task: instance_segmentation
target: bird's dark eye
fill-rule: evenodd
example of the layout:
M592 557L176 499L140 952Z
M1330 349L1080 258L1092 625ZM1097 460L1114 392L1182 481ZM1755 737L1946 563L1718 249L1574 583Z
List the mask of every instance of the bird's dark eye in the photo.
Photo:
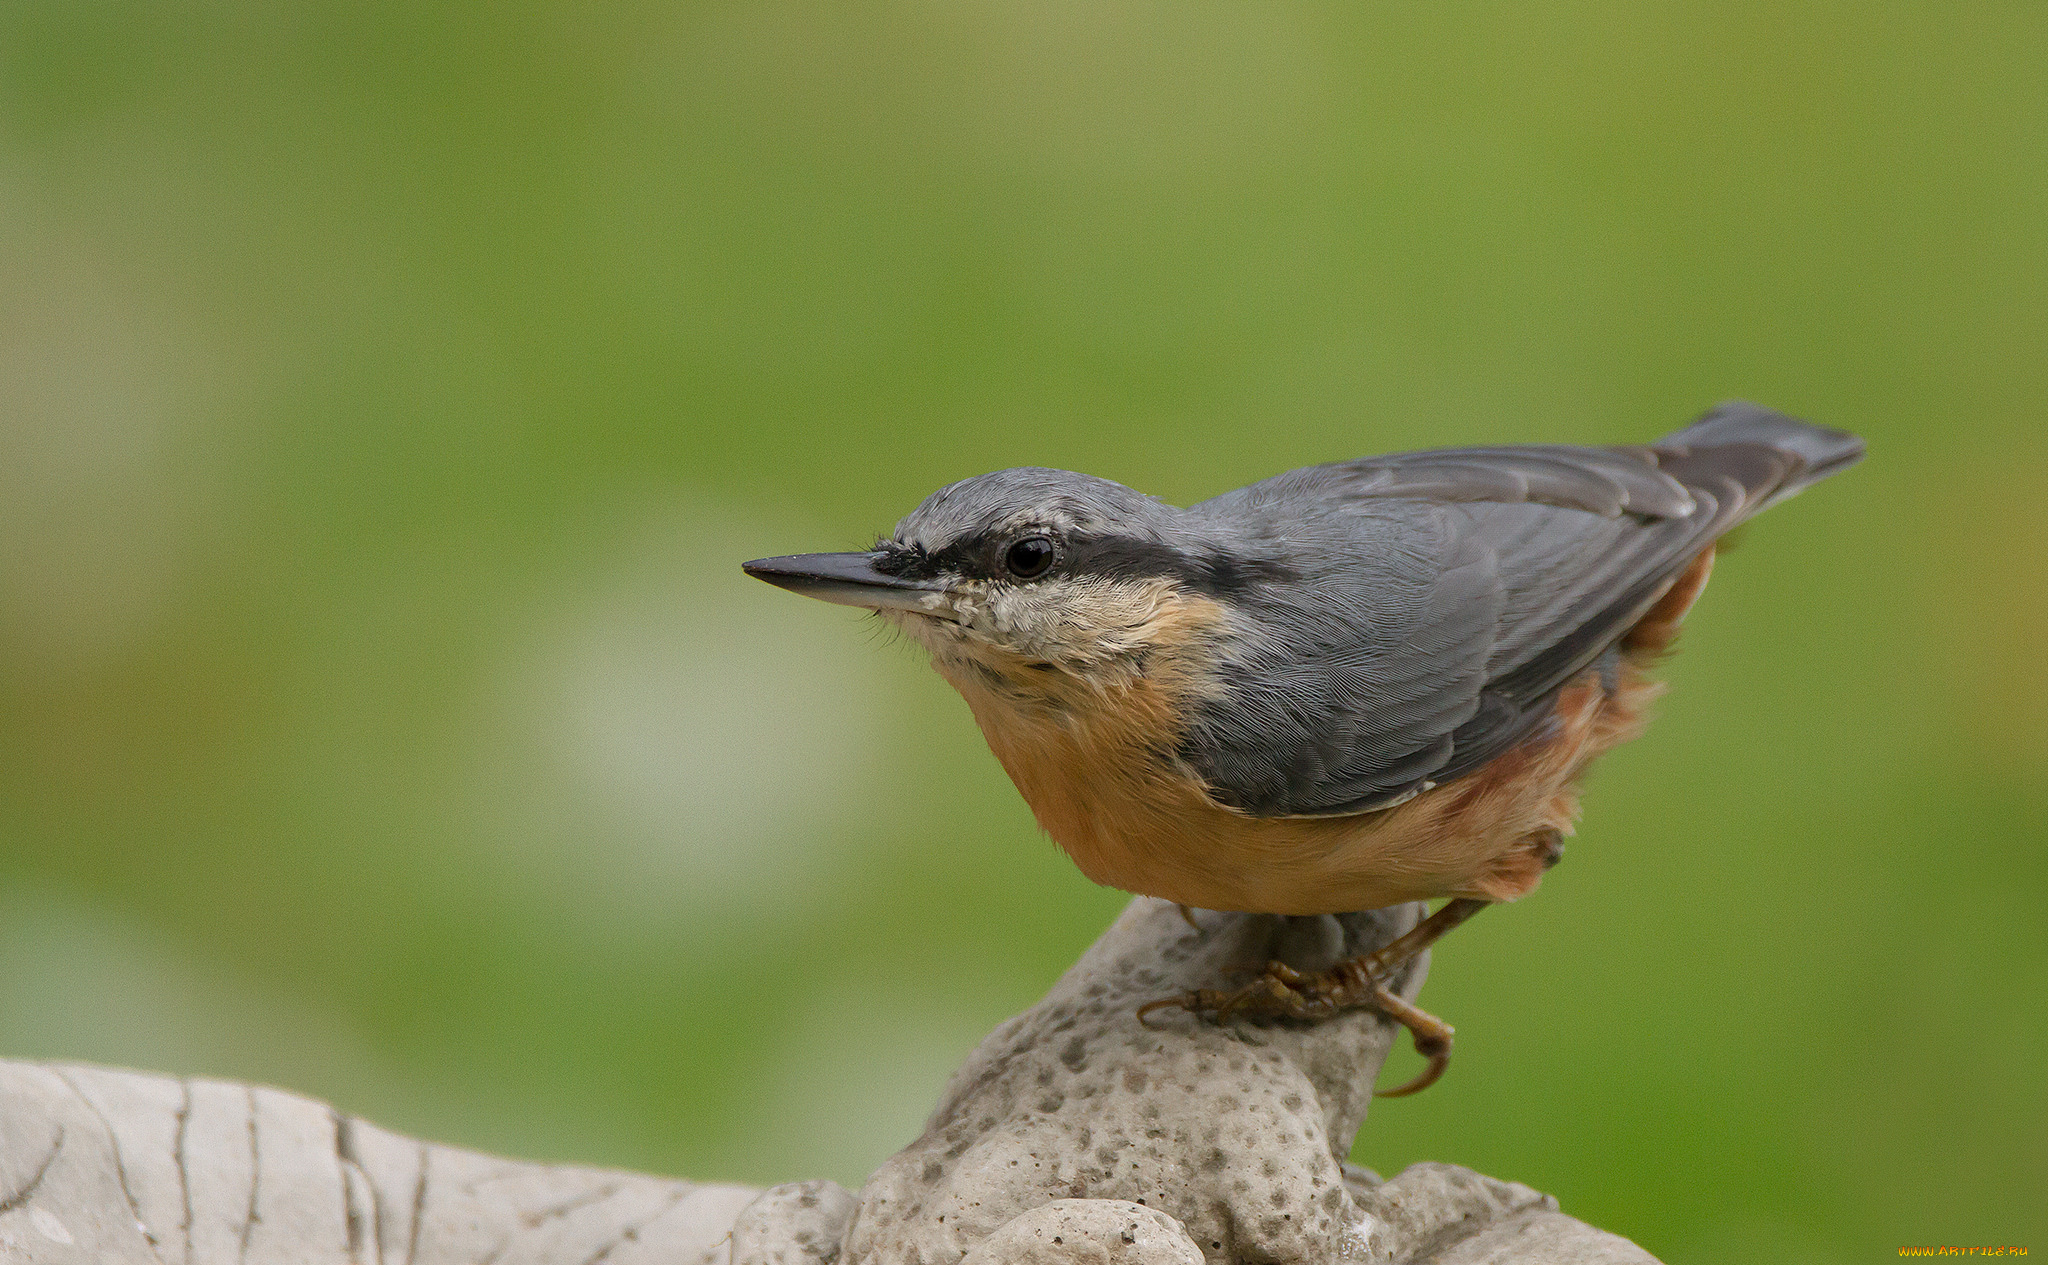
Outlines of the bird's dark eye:
M1009 547L1004 558L1005 567L1014 576L1024 579L1034 578L1044 573L1052 563L1055 551L1052 543L1047 537L1035 536L1017 541Z

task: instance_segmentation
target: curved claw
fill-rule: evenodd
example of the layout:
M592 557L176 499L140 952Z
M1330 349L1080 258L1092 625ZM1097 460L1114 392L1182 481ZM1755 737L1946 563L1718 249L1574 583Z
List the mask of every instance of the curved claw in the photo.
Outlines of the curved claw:
M1428 1066L1414 1078L1397 1088L1384 1090L1376 1089L1373 1097L1391 1098L1408 1096L1430 1087L1438 1080L1447 1068L1449 1061L1448 1050L1431 1056Z
M1447 1069L1454 1039L1454 1029L1436 1017L1420 1010L1383 988L1377 988L1374 1003L1382 1012L1409 1028L1413 1035L1415 1050L1429 1061L1427 1067L1409 1082L1390 1090L1375 1090L1374 1097L1400 1097L1414 1094L1434 1084Z
M1141 1026L1156 1031L1160 1029L1149 1020L1150 1013L1165 1008L1177 1007L1197 1013L1202 1009L1202 993L1196 992L1159 999L1142 1004L1137 1008L1136 1017Z

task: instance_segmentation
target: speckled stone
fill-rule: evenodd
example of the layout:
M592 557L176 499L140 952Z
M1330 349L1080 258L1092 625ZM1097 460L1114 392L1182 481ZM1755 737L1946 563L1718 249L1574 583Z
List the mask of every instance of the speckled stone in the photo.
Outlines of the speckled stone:
M1203 1257L1180 1224L1162 1212L1123 1200L1067 1199L1040 1206L1006 1222L962 1259L959 1265L1202 1265Z
M922 1136L869 1178L847 1244L847 1265L951 1265L1006 1223L1030 1210L1060 1199L1123 1200L1163 1212L1181 1224L1208 1261L1333 1262L1360 1215L1346 1189L1343 1161L1369 1104L1372 1081L1399 1029L1376 1013L1359 1010L1320 1024L1211 1025L1177 1013L1154 1032L1137 1023L1135 1007L1153 998L1252 977L1273 956L1305 970L1377 946L1414 924L1418 907L1310 918L1198 913L1201 930L1188 927L1170 903L1139 899L1036 1007L999 1027L956 1074ZM1407 996L1419 988L1425 964L1416 961L1398 983Z
M821 1180L779 1185L766 1190L743 1210L732 1228L730 1265L830 1265L841 1255L841 1244L856 1207L854 1197L834 1181Z
M1353 1194L1361 1214L1355 1240L1347 1244L1344 1260L1402 1265L1527 1265L1532 1262L1558 1262L1573 1265L1656 1265L1655 1258L1629 1240L1591 1227L1560 1212L1556 1200L1520 1183L1497 1180L1448 1163L1418 1163L1383 1183L1353 1181Z

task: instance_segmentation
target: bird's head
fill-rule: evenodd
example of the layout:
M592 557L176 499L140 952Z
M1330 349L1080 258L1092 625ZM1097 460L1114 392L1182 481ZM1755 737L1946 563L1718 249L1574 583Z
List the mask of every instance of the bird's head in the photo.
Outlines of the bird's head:
M1154 656L1183 648L1218 625L1224 612L1213 594L1217 556L1197 546L1178 509L1114 482L1068 471L1018 467L965 480L935 492L870 551L766 558L744 564L748 574L807 596L875 610L932 652L938 669L965 690L970 683L1014 696L1055 698L1078 689L1095 691L1144 673Z

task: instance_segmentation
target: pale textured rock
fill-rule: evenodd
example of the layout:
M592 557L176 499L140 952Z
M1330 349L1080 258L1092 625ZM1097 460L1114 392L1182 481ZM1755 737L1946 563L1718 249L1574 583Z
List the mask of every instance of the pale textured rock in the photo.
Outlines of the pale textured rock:
M1176 1220L1153 1209L1123 1200L1065 1199L1035 1208L1004 1223L965 1256L959 1265L1202 1265L1203 1255Z
M1387 1181L1342 1163L1397 1029L1366 1011L1321 1024L1214 1027L1177 1014L1155 1033L1136 1024L1135 1006L1156 997L1247 976L1273 956L1307 969L1382 942L1414 922L1414 908L1304 920L1204 913L1190 929L1171 905L1139 899L1034 1009L999 1026L952 1079L923 1136L876 1172L857 1197L829 1182L792 1183L763 1191L598 1169L523 1163L407 1139L283 1090L79 1066L0 1062L0 1263L115 1265L855 1265L1336 1265L1365 1261L1426 1265L1655 1265L1638 1247L1566 1217L1546 1195L1447 1165L1417 1165ZM1418 962L1399 983L1410 996L1422 981Z
M1170 903L1138 899L1035 1008L997 1028L956 1074L922 1136L869 1179L847 1245L850 1265L951 1262L1022 1212L1061 1198L1123 1199L1168 1213L1213 1260L1329 1261L1356 1216L1343 1185L1342 1160L1369 1104L1372 1079L1394 1040L1394 1024L1363 1010L1317 1025L1213 1026L1180 1014L1155 1031L1139 1025L1134 1012L1146 1000L1253 975L1273 956L1309 970L1390 939L1415 922L1415 907L1335 917L1293 919L1201 913L1198 931ZM1419 963L1402 983L1411 995L1423 974Z
M606 1170L521 1163L402 1138L302 1097L267 1088L84 1067L0 1062L0 1262L90 1262L94 1265L197 1265L273 1261L304 1265L477 1265L651 1265L724 1264L733 1221L760 1192L746 1187L704 1185Z
M1496 1180L1453 1165L1424 1162L1410 1167L1388 1182L1377 1183L1361 1172L1350 1188L1361 1215L1354 1242L1347 1246L1350 1260L1399 1262L1426 1261L1434 1265L1508 1265L1512 1263L1562 1261L1583 1265L1654 1265L1654 1258L1628 1240L1595 1229L1561 1213L1555 1200L1521 1184Z
M732 1265L829 1265L840 1257L843 1238L857 1206L854 1197L837 1183L822 1180L781 1185L768 1189L745 1208L732 1229Z

